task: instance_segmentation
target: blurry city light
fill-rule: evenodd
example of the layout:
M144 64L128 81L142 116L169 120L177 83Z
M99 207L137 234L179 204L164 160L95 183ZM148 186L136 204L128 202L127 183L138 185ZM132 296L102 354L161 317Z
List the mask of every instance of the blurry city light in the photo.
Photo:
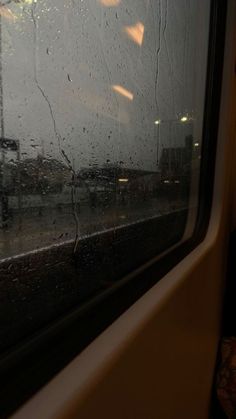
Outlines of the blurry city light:
M187 116L183 116L180 120L181 122L185 122L188 121L188 117Z
M133 26L126 26L124 29L127 34L129 37L131 39L140 46L142 45L144 33L144 25L140 22Z
M161 120L156 120L155 123L157 125L159 125L161 122Z
M103 5L107 7L113 7L118 6L121 0L99 0L99 2Z
M119 85L114 85L113 84L112 89L121 95L132 101L133 99L133 94L129 91L123 87Z
M171 182L168 180L164 180L164 184L169 184Z
M119 178L118 181L122 183L123 181L123 183L127 183L128 182L128 178Z
M195 142L194 145L195 147L199 147L200 143L199 145L199 142Z
M175 184L179 184L181 182L179 180L175 180L174 182Z

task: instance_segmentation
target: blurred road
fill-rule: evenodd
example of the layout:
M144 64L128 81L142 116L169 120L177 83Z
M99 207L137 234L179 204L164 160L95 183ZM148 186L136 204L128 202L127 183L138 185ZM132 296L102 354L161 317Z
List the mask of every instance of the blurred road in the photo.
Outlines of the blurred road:
M0 228L0 260L10 256L21 254L31 250L38 249L75 238L76 230L76 226L78 223L78 233L80 237L118 226L127 224L158 215L165 214L169 212L186 206L186 202L178 201L171 202L163 198L159 199L153 198L141 203L133 203L133 205L110 207L105 209L100 207L92 209L85 205L80 207L82 208L74 214L71 208L64 208L60 211L55 209L43 209L40 215L38 210L34 214L29 212L24 214L20 217L14 214L4 229Z

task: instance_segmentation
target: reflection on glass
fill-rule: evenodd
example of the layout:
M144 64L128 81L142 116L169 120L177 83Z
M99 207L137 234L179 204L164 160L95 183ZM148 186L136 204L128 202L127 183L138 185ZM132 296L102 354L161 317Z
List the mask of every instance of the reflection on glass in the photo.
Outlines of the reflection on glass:
M129 91L123 87L119 85L113 85L112 87L114 91L118 92L121 95L132 101L133 99L133 94Z
M13 21L17 18L16 17L12 11L7 7L3 6L0 5L0 16L11 21Z
M113 7L118 6L121 1L122 0L97 0L103 5L109 7Z
M141 46L143 42L144 30L144 25L140 22L139 21L136 25L132 26L128 26L124 28L125 31L129 37L131 39L140 46Z

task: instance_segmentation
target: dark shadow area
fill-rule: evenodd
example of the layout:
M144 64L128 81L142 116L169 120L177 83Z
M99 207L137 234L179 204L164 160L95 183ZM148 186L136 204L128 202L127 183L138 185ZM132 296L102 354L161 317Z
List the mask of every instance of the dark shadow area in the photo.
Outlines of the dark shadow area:
M234 231L230 237L228 249L228 262L226 279L222 321L222 338L230 338L236 336L236 231ZM217 396L217 374L222 362L221 355L221 347L219 347L216 365L216 369L212 393L212 402L211 419L228 419L224 412L221 406ZM221 346L221 340L220 343Z

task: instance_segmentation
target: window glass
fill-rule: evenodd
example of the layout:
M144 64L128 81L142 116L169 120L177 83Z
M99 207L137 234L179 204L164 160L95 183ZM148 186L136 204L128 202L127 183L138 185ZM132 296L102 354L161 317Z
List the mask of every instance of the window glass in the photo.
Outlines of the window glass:
M1 134L0 151L0 255L1 259L60 243L74 241L74 251L78 248L79 240L83 236L188 208L190 201L190 183L195 178L195 189L192 193L197 195L197 182L201 152L201 141L208 32L209 1L201 2L194 0L141 0L67 0L7 0L0 3L0 43L0 130Z
M0 268L1 286L0 351L5 350L21 339L111 286L117 281L158 254L191 235L195 224L198 201L208 44L210 1L180 0L2 0L0 4Z

